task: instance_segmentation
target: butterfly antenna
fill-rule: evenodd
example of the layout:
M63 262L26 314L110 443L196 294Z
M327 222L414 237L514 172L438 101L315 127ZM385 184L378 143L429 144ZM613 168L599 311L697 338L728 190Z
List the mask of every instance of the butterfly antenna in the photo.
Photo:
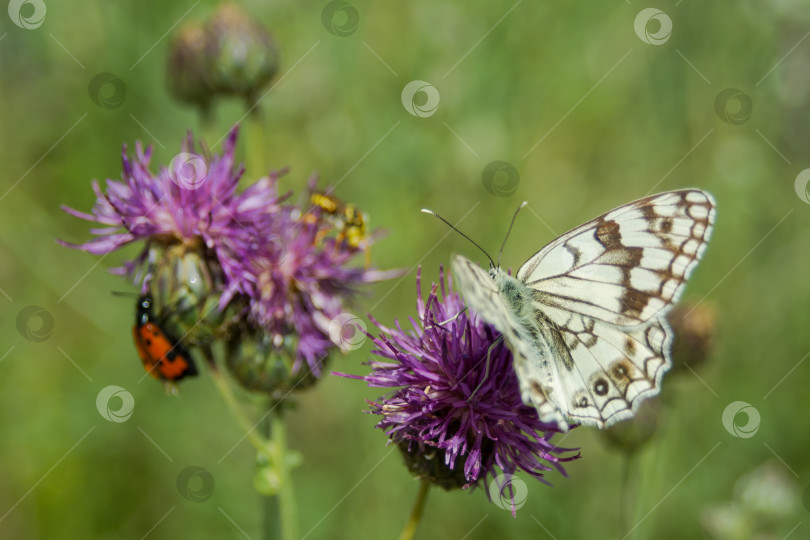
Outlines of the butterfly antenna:
M527 201L523 201L514 214L512 219L508 230L501 247L499 252L498 259L498 268L500 265L501 255L504 249L518 214L526 205L527 207Z
M469 241L485 254L493 268L495 266L494 261L488 253L478 244L469 237L463 233L454 226L449 222L433 211L426 209L422 209L421 212L431 215L443 222L456 232Z

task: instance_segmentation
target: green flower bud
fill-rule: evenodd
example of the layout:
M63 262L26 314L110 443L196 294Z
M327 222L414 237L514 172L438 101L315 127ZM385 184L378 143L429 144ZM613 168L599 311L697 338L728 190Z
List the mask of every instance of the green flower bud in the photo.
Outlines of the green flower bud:
M667 318L674 331L674 335L672 351L673 363L673 373L681 371L686 372L690 368L694 368L704 364L709 357L714 345L714 337L717 317L716 310L711 303L692 304L686 303L677 305L667 314Z
M198 107L202 112L207 112L215 93L208 80L210 71L207 58L208 36L202 23L190 22L181 27L179 31L173 37L169 50L167 66L167 83L169 91L178 101Z
M447 491L454 489L469 487L470 483L465 476L463 463L456 462L455 468L450 468L446 462L446 451L442 449L424 443L406 440L402 440L397 443L407 468L416 477L427 481L442 488ZM485 437L482 441L481 450L481 463L488 463L495 449L494 444L491 440ZM455 432L461 427L457 422L453 422L450 429ZM473 443L468 438L468 443Z
M149 257L153 264L153 274L149 287L155 303L155 312L166 319L163 322L172 333L179 337L184 336L183 341L191 346L207 345L218 339L228 335L240 312L238 299L229 303L225 310L220 310L219 303L223 280L218 263L208 259L202 246L197 249L191 246L177 243L166 246L153 246L150 250Z
M210 73L210 84L216 92L226 95L240 95L252 100L258 93L277 73L279 62L278 51L268 31L235 3L224 3L219 6L206 26Z
M409 452L409 441L400 441L398 446L407 468L415 477L426 480L442 488L447 491L464 487L469 483L465 477L462 464L457 463L455 469L451 469L445 462L445 451L435 447L413 443L414 448Z
M632 454L646 444L655 434L659 424L662 411L662 406L658 398L644 400L632 420L618 423L600 432L604 440L616 448L628 454Z
M284 337L278 336L274 339L265 332L254 329L245 329L237 335L231 336L226 345L226 366L234 378L247 390L262 393L269 396L275 401L281 401L293 391L299 391L310 387L318 381L306 361L299 361L297 366L295 359L297 346L294 336L290 335Z

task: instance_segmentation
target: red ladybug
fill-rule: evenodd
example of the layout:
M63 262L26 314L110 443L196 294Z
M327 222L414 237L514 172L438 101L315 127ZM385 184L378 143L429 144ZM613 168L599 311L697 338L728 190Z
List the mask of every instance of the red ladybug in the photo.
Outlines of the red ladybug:
M133 331L134 342L145 369L156 379L172 382L176 382L187 376L196 376L198 372L194 362L187 349L156 322L153 312L153 300L150 294L139 296L136 314L136 321Z

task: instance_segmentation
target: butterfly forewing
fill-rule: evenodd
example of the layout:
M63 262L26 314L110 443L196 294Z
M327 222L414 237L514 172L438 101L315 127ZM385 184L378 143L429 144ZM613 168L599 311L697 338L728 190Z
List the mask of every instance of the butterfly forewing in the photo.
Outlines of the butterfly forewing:
M704 252L714 224L715 202L709 193L694 189L658 194L623 205L564 234L536 253L520 268L515 279L496 268L492 276L462 256L454 257L454 267L465 302L504 335L513 355L524 401L535 406L542 421L556 422L566 430L566 419L603 428L632 416L643 400L659 393L662 376L670 367L671 330L663 317L679 297L687 278ZM507 300L504 287L519 287L522 295L517 303L513 293Z
M500 299L500 292L495 282L490 275L473 262L462 256L456 254L453 258L453 270L463 292L466 305L488 322L495 320L509 321L511 317L504 302ZM498 327L499 331L504 332Z
M518 271L517 277L537 292L535 299L540 309L553 308L549 312L554 322L563 323L556 315L572 312L580 313L615 325L634 326L654 318L679 298L686 280L704 251L714 223L714 201L710 194L699 190L684 190L651 196L617 208L557 238L529 259Z

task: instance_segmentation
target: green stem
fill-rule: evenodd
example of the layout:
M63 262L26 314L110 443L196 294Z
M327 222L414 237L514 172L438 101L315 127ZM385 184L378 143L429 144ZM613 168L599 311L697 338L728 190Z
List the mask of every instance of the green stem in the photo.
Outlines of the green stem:
M282 538L280 503L279 498L276 493L275 495L265 495L261 496L264 518L263 536L265 540L276 540ZM273 435L272 428L272 420L269 416L264 423L265 435L269 441ZM275 452L271 458L275 460Z
M419 490L410 515L406 524L398 539L400 540L412 540L419 525L420 524L430 484L427 480L423 479L420 482Z
M198 108L198 127L197 131L199 140L210 150L216 150L210 146L219 139L221 135L214 120L214 108L213 104L208 104L207 106Z
M635 511L634 498L631 489L631 477L634 461L635 452L624 452L622 456L622 475L620 483L620 511L621 533L626 535L631 525Z
M248 149L246 159L246 169L251 177L261 177L269 173L266 162L265 121L260 107L257 103L247 116L247 143Z
M292 479L290 473L290 460L286 454L286 429L280 404L272 403L270 413L270 428L273 440L273 461L277 468L280 484L279 493L274 497L278 499L279 515L281 526L281 539L286 540L294 540L298 539L296 507Z
M265 439L256 433L255 426L250 423L243 413L227 381L220 371L212 361L209 361L210 371L211 377L224 400L229 411L244 431L249 442L255 447L257 451L263 454L273 453L273 442Z
M281 523L281 517L279 499L277 496L261 495L263 509L264 521L264 540L276 540L282 538Z
M244 431L247 438L260 455L264 455L275 470L279 480L279 487L277 495L262 496L264 520L264 539L269 540L295 540L299 537L296 525L297 517L290 468L291 457L286 454L286 433L280 405L273 403L268 414L266 439L256 432L255 425L251 424L243 413L229 384L216 365L211 350L203 350L210 368L209 372L229 411Z

